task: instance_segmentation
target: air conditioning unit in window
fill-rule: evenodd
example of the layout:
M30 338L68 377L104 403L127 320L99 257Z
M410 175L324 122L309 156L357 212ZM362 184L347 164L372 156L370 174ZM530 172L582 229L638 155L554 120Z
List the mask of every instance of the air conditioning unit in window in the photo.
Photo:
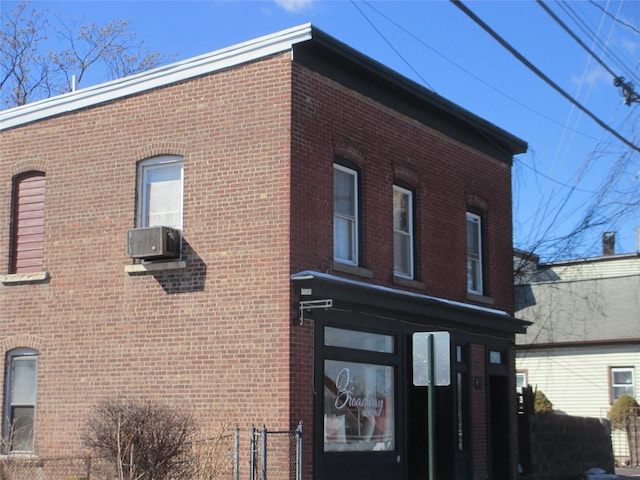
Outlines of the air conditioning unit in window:
M148 260L178 258L180 255L180 230L168 227L160 226L151 227L131 229L127 231L127 252L129 257Z

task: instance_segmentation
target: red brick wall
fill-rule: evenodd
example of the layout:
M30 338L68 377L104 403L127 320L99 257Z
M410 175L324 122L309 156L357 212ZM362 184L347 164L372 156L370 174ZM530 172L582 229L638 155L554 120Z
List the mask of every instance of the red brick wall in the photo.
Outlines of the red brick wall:
M46 284L0 285L0 356L13 347L33 347L40 351L37 418L38 450L43 455L74 452L81 446L80 431L93 404L118 395L159 399L192 410L205 422L203 428L212 430L227 422L230 427L267 424L271 428L285 428L299 419L288 420L290 299L289 260L290 56L285 54L247 65L2 132L0 180L0 225L10 225L11 176L32 168L47 172L44 266L51 278ZM184 233L188 269L149 275L127 275L123 268L132 262L126 255L125 232L135 224L136 162L160 153L184 156ZM0 273L7 273L8 228L0 229Z
M332 168L334 155L343 155L361 166L363 174L363 266L372 270L374 283L393 286L392 191L394 176L414 184L417 194L419 255L417 292L466 302L465 212L469 201L487 207L488 283L494 308L512 311L510 168L449 139L420 124L290 62L289 53L82 111L2 132L0 180L0 222L9 226L11 176L31 168L47 172L45 266L52 279L45 284L0 286L1 352L20 346L39 349L38 449L42 454L68 453L79 448L82 425L95 402L118 395L162 399L198 412L208 428L266 423L270 428L294 427L300 419L305 422L306 468L311 469L313 350L312 322L292 327L291 322L297 311L288 274L305 269L329 271L332 261ZM131 263L125 252L125 231L134 226L136 162L161 153L184 156L184 223L187 269L151 275L126 275L123 267ZM0 229L0 253L8 259L8 231Z
M466 210L468 206L484 207L486 214L486 259L488 294L493 300L492 307L512 312L512 251L510 167L451 140L416 121L403 116L298 65L293 66L292 174L292 271L311 270L330 271L332 263L333 157L341 154L362 168L362 220L364 227L360 265L372 270L374 283L404 289L393 282L392 187L395 177L409 182L416 188L418 256L417 277L425 286L416 285L418 293L466 302ZM483 386L473 390L472 437L474 478L483 479L488 473L487 450L486 354L484 345L472 345L472 377L479 376ZM295 329L292 334L299 351L312 350L312 322L308 321L305 326ZM303 393L312 380L312 365L296 364L306 374L293 377L292 390ZM293 393L292 398L302 412L311 410L311 397Z
M416 187L418 256L417 279L425 283L421 293L459 301L468 301L466 294L466 208L470 205L486 207L486 258L488 295L494 300L492 307L512 312L512 251L510 167L457 143L425 126L308 70L294 64L293 121L292 129L293 153L292 209L295 220L292 224L293 270L311 268L323 271L330 267L332 256L332 168L334 155L342 155L362 168L362 220L364 227L360 265L372 270L375 283L393 286L392 188L395 177L404 180Z

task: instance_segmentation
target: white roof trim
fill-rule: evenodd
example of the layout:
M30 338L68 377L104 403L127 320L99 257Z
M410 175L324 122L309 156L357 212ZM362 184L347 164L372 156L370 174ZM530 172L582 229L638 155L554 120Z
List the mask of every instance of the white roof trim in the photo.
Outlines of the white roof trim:
M0 111L0 131L49 117L92 106L188 79L228 68L291 49L293 45L311 39L313 30L311 24L306 24L278 32L206 54L130 76L75 91L29 104Z

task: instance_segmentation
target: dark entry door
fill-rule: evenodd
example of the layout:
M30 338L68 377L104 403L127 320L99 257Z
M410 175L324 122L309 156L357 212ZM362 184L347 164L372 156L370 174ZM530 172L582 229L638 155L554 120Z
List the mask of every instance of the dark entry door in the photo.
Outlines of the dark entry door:
M511 467L509 460L510 443L509 426L510 407L509 402L510 397L508 388L508 377L500 375L489 375L489 398L490 412L489 424L490 472L490 478L493 480L509 480Z

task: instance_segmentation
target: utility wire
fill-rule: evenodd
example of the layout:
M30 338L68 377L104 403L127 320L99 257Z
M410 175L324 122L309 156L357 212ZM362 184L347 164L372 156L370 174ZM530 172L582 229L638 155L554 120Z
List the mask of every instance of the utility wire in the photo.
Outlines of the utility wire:
M622 96L625 98L625 104L628 106L635 102L640 102L640 97L634 90L634 85L629 81L625 81L625 78L617 74L612 70L586 45L574 34L572 30L557 17L541 0L537 0L537 2L561 27L607 71L611 74L614 80L613 83L615 87L620 87Z
M589 0L589 3L595 6L600 9L603 13L611 18L616 22L626 27L639 34L640 34L640 30L638 29L634 26L625 22L621 21L616 17L615 17L600 5L596 2L593 0Z
M599 37L572 7L566 2L560 2L558 5L577 25L589 38L603 50L603 52L613 60L621 70L623 70L632 77L637 78L634 72L629 68L625 64L615 53L610 50L607 44L602 41Z
M556 16L554 12L546 5L540 0L536 0L538 5L549 15L586 51L608 72L615 78L618 78L618 75L610 68L578 37L574 33L560 18Z
M569 101L585 113L600 126L610 133L619 140L640 154L640 147L624 137L610 127L589 110L572 97L530 62L512 46L476 15L459 0L449 0L488 33L514 56L538 76Z
M365 19L370 25L387 44L398 56L422 81L425 84L433 91L435 92L435 90L413 66L404 57L393 45L382 33L374 24L364 13L358 6L356 2L352 0L351 3Z
M422 39L388 16L366 0L362 0L361 2L404 33L415 40L447 62L451 64L482 84L506 98L519 105L525 109L557 125L568 129L577 134L589 139L597 140L597 138L589 134L580 131L560 122L555 119L532 108L514 97L507 94L493 85L479 77L472 72L452 60L431 46ZM372 23L359 8L358 11L366 18L369 23Z

